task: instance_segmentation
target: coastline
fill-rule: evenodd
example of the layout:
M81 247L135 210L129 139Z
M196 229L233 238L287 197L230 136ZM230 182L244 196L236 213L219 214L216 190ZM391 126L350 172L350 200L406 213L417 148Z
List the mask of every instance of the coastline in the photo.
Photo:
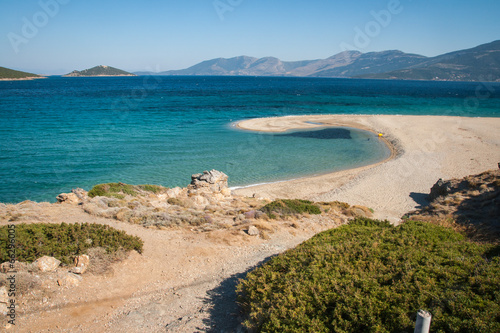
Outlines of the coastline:
M446 179L462 177L496 168L500 158L500 134L496 134L500 126L500 118L471 118L447 116L356 115L307 115L250 119L236 123L236 127L244 130L274 132L281 132L292 129L310 129L331 126L352 127L383 134L382 138L391 150L391 157L381 162L363 167L268 184L251 186L234 190L236 195L253 196L267 198L298 198L319 201L343 201L353 205L362 205L374 209L376 218L398 222L402 215L426 203L426 195L434 183L440 178Z
M0 81L20 81L31 80L40 79L44 79L48 78L45 76L41 76L43 77L34 77L16 78L0 78Z

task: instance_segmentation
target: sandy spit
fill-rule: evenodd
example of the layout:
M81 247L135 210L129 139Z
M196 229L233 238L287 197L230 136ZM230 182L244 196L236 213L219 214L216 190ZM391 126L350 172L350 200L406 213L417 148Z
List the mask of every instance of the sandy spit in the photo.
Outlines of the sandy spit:
M349 126L381 133L393 152L392 157L384 163L317 176L270 184L254 186L236 190L236 194L269 198L299 198L317 201L342 201L354 205L363 205L375 210L376 217L394 222L399 221L401 216L426 202L426 195L434 183L440 178L444 179L462 177L495 168L500 160L500 118L475 118L440 116L357 115L311 115L253 119L240 122L235 125L241 129L257 131L280 132L292 129L304 129L325 126Z

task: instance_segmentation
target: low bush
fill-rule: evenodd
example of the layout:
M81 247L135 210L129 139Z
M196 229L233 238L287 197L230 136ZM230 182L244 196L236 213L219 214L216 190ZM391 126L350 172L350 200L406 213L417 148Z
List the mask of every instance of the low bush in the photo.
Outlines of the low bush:
M313 214L321 214L321 210L318 206L307 200L293 199L294 200L286 199L278 199L264 206L260 210L265 213L271 218L277 218L277 216L285 216L302 214L306 213Z
M15 237L16 259L22 262L32 262L38 258L44 256L51 256L56 258L65 264L72 264L74 257L78 255L83 254L90 248L100 247L104 249L109 253L113 253L124 250L126 251L135 250L141 253L143 246L143 242L139 237L127 235L124 231L118 230L105 225L84 223L85 224L68 224L64 223L60 224L37 223L35 224L15 224ZM8 226L0 226L0 244L8 244ZM0 262L10 261L8 249L6 246L0 246Z
M413 332L417 311L423 308L433 315L431 326L432 332L500 332L500 262L498 245L472 243L459 233L447 228L421 222L410 221L393 228L389 223L359 218L347 225L321 233L297 247L276 257L247 275L237 286L241 304L249 316L245 324L249 329L266 332Z
M92 198L99 196L114 197L119 199L123 199L126 194L133 196L137 195L133 185L126 184L120 183L108 183L104 184L100 184L96 185L88 192L88 196Z
M92 198L99 196L112 197L122 199L127 195L133 196L137 196L143 192L150 192L157 194L167 190L164 186L145 184L147 185L133 185L121 183L107 183L96 185L88 192L88 196Z
M137 187L145 191L155 193L153 194L157 194L165 190L166 190L166 188L158 185L153 185L148 184L144 185L138 185Z

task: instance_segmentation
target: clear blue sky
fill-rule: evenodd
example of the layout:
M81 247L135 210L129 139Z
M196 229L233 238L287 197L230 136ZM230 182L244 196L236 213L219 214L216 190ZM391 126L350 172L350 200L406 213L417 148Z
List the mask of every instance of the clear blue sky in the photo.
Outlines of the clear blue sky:
M160 71L185 68L207 59L245 55L257 57L274 56L287 61L326 58L340 52L347 44L363 52L397 49L406 52L432 56L489 42L500 39L500 0L358 0L354 1L336 0L82 0L0 0L0 66L44 74L61 74L102 64L132 71L147 70ZM390 18L383 16L378 24L371 13L391 10ZM356 31L369 32L368 39L360 39Z

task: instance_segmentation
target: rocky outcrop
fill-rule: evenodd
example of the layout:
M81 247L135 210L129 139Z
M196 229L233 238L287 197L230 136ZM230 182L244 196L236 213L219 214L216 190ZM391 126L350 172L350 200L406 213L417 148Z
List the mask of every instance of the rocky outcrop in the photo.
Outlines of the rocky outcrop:
M88 199L87 191L84 190L80 188L76 188L78 189L73 189L71 193L63 193L59 194L56 198L59 204L60 203L67 203L76 205L81 204Z
M222 172L212 169L214 170L208 171L204 171L203 173L195 174L191 176L192 180L190 185L188 187L188 192L191 193L205 192L206 193L221 193L226 196L229 196L231 193L228 187L228 176Z
M418 210L409 213L405 216L417 220L453 220L457 223L481 235L481 238L500 238L500 170L492 170L476 175L468 176L462 179L457 179L445 180L439 179L430 190L429 198L430 204Z

